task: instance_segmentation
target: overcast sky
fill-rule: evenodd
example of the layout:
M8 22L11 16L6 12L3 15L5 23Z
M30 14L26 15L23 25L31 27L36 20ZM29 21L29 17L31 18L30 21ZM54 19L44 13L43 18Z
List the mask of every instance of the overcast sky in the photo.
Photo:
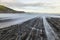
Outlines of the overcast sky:
M20 11L32 12L45 13L60 13L60 0L0 0L0 4L2 4L13 9Z

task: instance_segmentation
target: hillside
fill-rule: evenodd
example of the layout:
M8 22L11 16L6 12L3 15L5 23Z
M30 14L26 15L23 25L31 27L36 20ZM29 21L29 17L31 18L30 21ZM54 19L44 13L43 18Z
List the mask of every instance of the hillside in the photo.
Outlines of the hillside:
M24 13L24 11L17 11L7 7L0 5L0 13Z

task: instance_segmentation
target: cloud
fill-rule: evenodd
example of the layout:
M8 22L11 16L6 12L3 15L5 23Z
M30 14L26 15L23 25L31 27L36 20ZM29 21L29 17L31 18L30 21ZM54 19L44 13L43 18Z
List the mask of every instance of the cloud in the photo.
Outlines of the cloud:
M15 0L0 0L0 2L5 3L15 2L13 1Z
M60 1L58 0L59 1L55 0L34 0L36 1L32 0L0 0L0 3L13 9L18 10L30 11L31 13L32 9L34 11L40 12L38 11L43 12L50 12L48 11L55 12L53 11L58 12L59 12L60 8Z
M59 3L60 1L59 2L57 1L57 3L56 3L56 0L52 0L52 1L51 0L45 0L44 2L43 0L0 0L0 3L8 6L18 6L18 7L24 7L24 6L40 6L40 7L42 6L42 7L56 7L56 6L60 6L60 3ZM47 3L48 2L48 3ZM55 2L55 3L54 2ZM58 5L59 4L59 5Z

